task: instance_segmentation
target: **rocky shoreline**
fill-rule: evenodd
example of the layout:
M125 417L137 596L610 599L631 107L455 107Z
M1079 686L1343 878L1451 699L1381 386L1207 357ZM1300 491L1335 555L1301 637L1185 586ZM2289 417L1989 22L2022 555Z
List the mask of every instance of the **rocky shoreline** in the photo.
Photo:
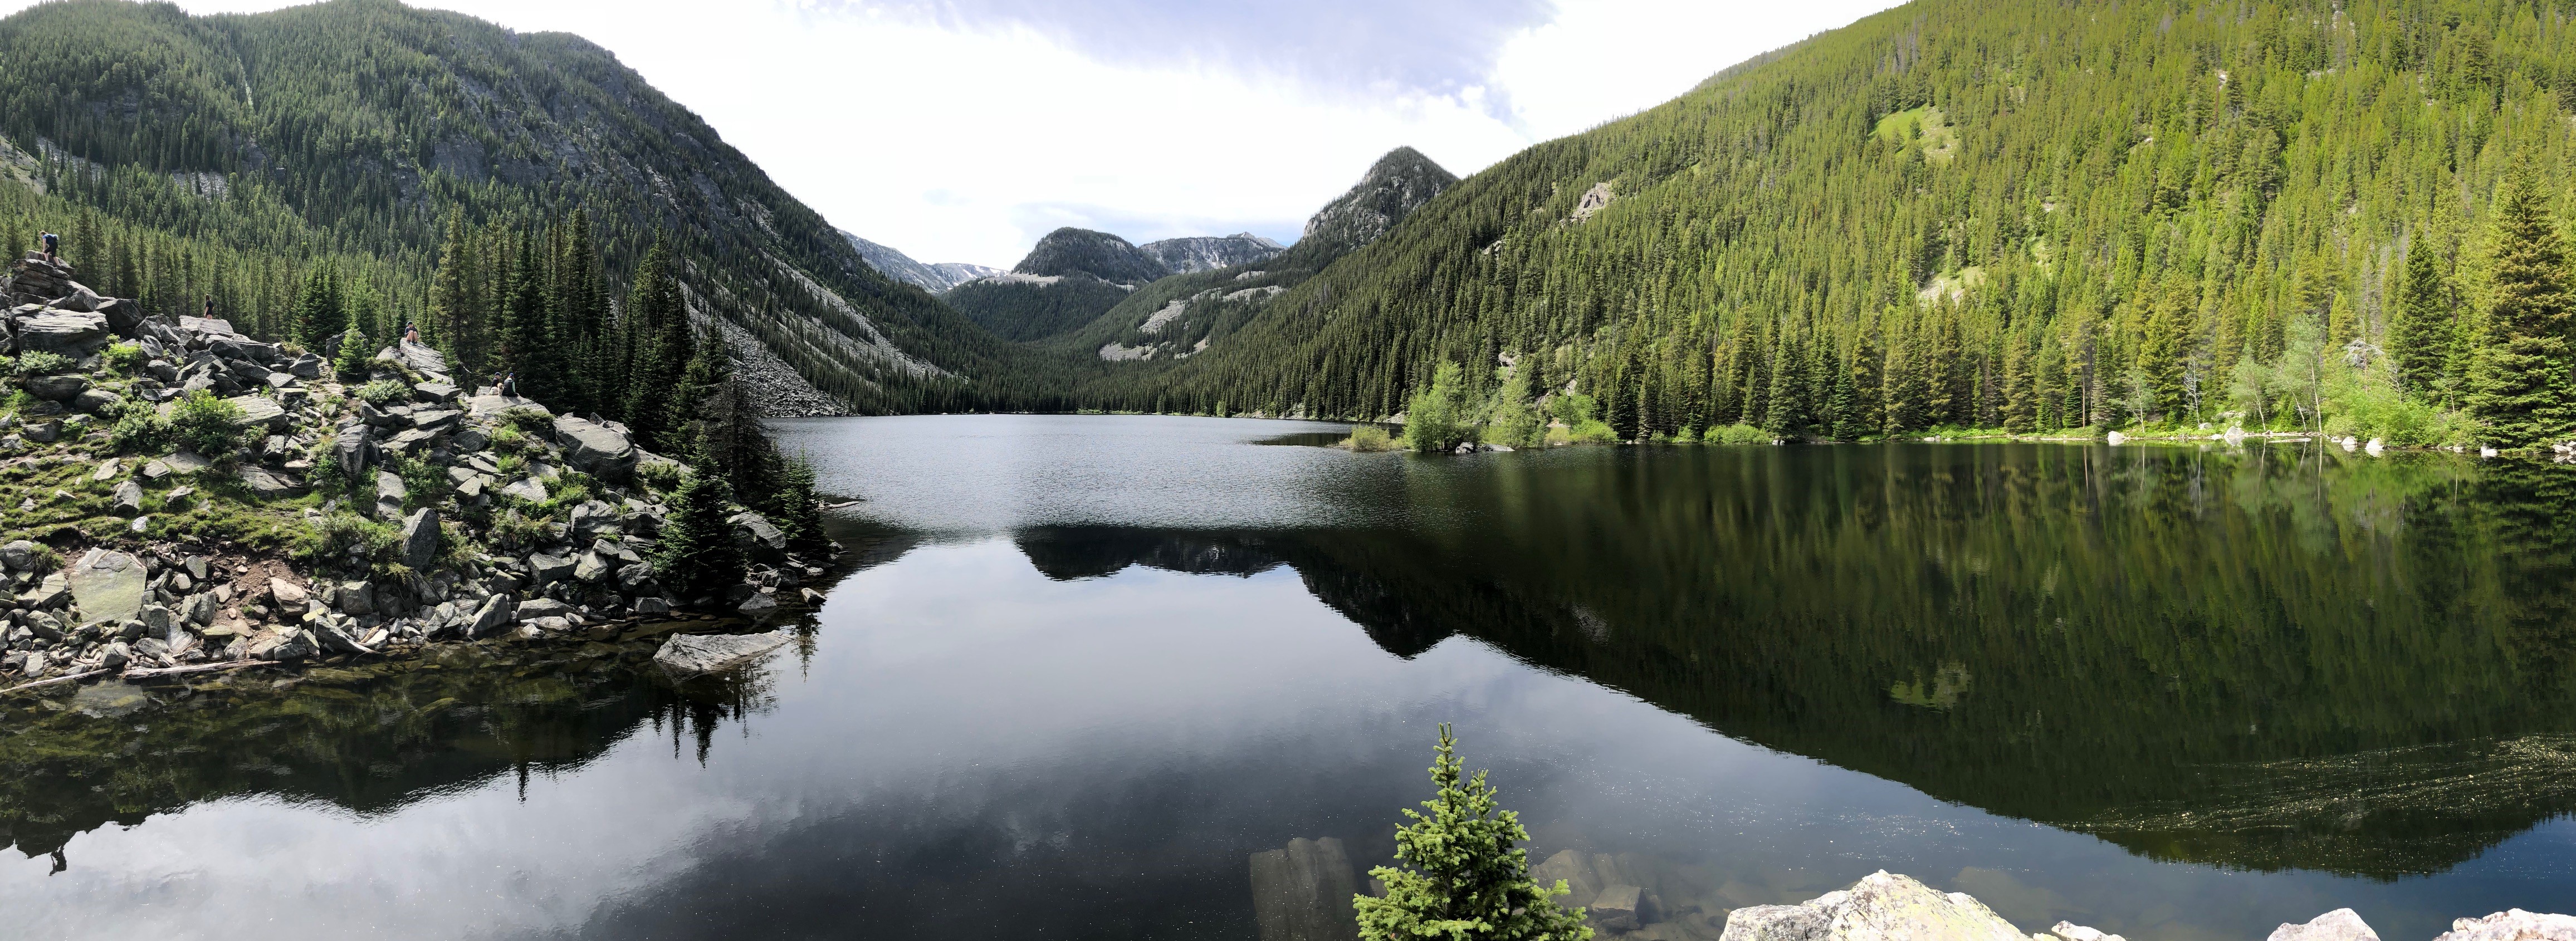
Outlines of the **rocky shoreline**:
M1841 890L1830 892L1802 904L1754 906L1735 910L1727 916L1721 941L1868 941L1906 939L1957 941L2125 941L2121 936L2061 921L2044 933L2025 933L1966 893L1942 893L1909 877L1880 870ZM2533 913L2517 909L2477 918L2462 918L2434 941L2576 941L2576 916ZM2382 941L2352 908L2331 911L2302 924L2281 924L2266 941Z
M730 515L731 537L750 561L744 580L715 595L680 599L656 575L657 540L674 513L669 496L687 467L638 447L618 423L564 414L490 388L466 391L436 350L406 341L361 362L368 375L342 377L321 354L244 337L221 319L143 317L134 302L98 296L70 279L70 269L33 254L14 264L0 321L0 352L13 356L17 387L0 419L0 483L26 496L0 511L12 539L0 552L0 694L116 676L140 679L348 657L399 656L442 641L592 639L685 609L761 618L819 595L804 586L824 575L837 545L794 552L780 527L749 509ZM168 429L185 407L223 414L219 453L200 454Z

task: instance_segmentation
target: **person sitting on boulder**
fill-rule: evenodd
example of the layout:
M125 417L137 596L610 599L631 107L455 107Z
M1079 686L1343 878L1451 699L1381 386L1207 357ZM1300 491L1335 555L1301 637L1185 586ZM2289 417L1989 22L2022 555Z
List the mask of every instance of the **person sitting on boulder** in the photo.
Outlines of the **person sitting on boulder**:
M512 398L517 397L515 371L501 373L497 379L500 395Z
M420 334L416 325L406 321L401 331L402 342L416 345L420 343Z

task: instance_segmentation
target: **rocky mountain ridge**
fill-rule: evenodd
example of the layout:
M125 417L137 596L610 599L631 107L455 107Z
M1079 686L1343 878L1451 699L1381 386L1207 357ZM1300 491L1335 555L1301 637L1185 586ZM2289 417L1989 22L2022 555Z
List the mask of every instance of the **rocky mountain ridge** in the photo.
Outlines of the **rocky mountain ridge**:
M968 281L1003 274L1001 269L965 263L925 263L917 261L897 249L867 240L845 230L840 230L841 235L876 270L890 278L917 286L934 294L942 293Z

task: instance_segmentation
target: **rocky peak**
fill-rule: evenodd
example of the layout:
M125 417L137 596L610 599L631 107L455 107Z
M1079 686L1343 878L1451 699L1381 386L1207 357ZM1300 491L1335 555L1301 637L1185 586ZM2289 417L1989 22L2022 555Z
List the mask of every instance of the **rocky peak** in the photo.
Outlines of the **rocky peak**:
M1317 265L1355 250L1375 240L1459 179L1411 147L1399 147L1378 159L1354 187L1319 210L1309 219L1297 248Z
M1162 261L1118 236L1108 233L1064 226L1043 237L1014 269L1012 273L1039 276L1085 275L1116 284L1139 285L1158 279L1167 273Z

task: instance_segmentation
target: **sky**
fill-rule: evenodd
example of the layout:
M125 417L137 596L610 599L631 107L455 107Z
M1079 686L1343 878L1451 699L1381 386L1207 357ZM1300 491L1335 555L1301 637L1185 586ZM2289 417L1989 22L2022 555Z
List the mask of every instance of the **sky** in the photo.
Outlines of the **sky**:
M1724 67L1893 5L1886 0L883 0L407 0L484 18L521 31L571 31L603 46L709 124L832 224L925 261L1010 267L1044 233L1068 225L1105 230L1135 241L1245 231L1293 243L1310 213L1351 186L1379 154L1409 144L1462 177L1540 141L1565 136L1673 98ZM178 0L189 12L249 12L293 5L281 0ZM33 0L0 0L0 12L15 12Z

